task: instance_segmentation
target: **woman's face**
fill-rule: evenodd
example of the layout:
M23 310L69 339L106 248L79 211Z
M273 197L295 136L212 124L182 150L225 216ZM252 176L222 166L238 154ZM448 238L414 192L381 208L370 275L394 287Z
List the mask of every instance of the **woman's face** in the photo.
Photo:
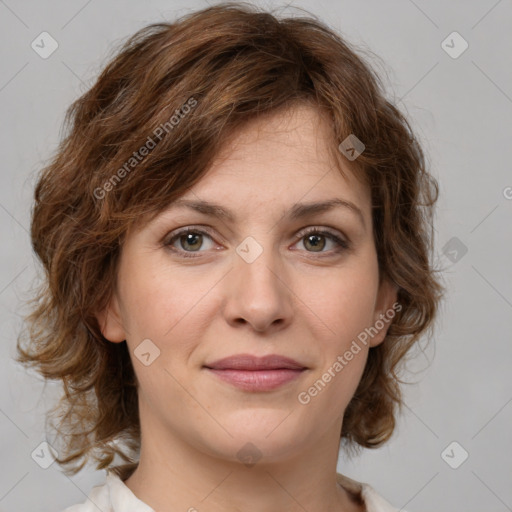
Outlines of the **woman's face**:
M396 298L395 289L385 283L379 288L378 262L372 232L370 192L346 170L348 179L343 178L327 155L328 125L313 108L303 106L251 122L228 144L204 179L182 196L184 200L217 204L233 218L228 218L176 204L127 237L120 258L117 285L109 307L99 318L104 336L115 343L126 339L139 383L139 402L143 430L162 433L202 451L231 460L265 457L269 460L285 459L315 446L326 437L339 439L343 413L355 391L363 371L369 348L383 341L386 327L377 334L363 336L391 307ZM216 360L243 354L256 356L279 355L295 360L303 370L247 370L209 370ZM340 204L297 215L299 206L341 199ZM184 228L191 228L188 235L181 233Z

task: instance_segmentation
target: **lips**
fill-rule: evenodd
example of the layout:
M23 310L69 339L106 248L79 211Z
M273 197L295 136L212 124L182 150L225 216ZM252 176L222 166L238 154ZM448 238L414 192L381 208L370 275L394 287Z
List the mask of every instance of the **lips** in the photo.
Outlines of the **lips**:
M263 357L259 357L248 354L237 354L239 355L230 356L204 365L206 368L218 370L229 370L252 371L275 370L285 369L292 370L302 370L307 368L304 365L288 357L277 355L268 355Z
M253 356L249 354L240 354L215 361L204 366L208 371L216 377L232 386L248 392L266 392L274 390L300 377L303 372L307 369L304 365L288 357L277 355L270 355L262 357Z

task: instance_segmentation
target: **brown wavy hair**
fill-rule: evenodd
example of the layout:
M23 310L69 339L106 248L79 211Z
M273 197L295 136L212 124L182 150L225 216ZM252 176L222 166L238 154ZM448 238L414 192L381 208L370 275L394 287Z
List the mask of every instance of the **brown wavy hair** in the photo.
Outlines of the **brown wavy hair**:
M44 378L63 382L63 396L49 415L62 445L57 460L67 474L77 474L92 457L97 469L109 468L125 480L136 467L141 443L136 379L126 343L110 343L103 337L95 314L108 304L115 283L118 260L125 236L130 227L151 219L200 180L229 137L248 120L304 101L327 115L332 127L332 156L335 162L349 164L337 147L350 133L365 143L365 151L349 165L371 190L374 234L381 279L388 278L398 287L398 301L403 308L394 316L383 343L371 349L362 379L344 415L341 439L346 448L378 447L392 436L396 416L403 403L400 372L407 353L426 331L431 331L444 290L431 263L433 239L433 208L439 194L437 182L427 170L424 154L405 116L386 98L381 79L349 43L313 15L280 17L245 3L227 2L187 14L173 23L154 23L136 32L115 52L92 87L69 107L65 120L66 131L55 154L37 177L31 227L32 246L45 272L31 301L24 328L18 339L18 361L37 370ZM144 145L150 147L143 159L135 156Z

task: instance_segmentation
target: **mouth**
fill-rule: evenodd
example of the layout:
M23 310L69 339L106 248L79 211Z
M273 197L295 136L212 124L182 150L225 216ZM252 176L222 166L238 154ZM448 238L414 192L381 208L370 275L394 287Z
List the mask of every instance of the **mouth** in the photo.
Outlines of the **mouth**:
M253 356L249 354L239 354L241 355L232 356L204 365L204 368L221 380L245 391L270 391L277 388L298 378L308 368L297 361L284 356L272 355L261 357Z
M238 354L232 356L226 357L204 365L206 368L218 370L233 370L250 371L279 370L283 369L290 370L302 370L308 367L291 358L284 356L273 354L261 357L248 354Z

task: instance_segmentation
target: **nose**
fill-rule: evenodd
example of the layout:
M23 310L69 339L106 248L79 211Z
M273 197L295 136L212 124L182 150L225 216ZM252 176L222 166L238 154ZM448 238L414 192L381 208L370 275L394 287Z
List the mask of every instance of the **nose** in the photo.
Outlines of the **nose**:
M225 292L226 296L224 313L227 321L233 326L248 325L257 332L265 332L269 330L279 330L286 327L291 321L293 310L293 293L291 289L290 276L276 251L272 250L270 244L259 243L252 238L240 244L234 257L234 267L230 273Z

